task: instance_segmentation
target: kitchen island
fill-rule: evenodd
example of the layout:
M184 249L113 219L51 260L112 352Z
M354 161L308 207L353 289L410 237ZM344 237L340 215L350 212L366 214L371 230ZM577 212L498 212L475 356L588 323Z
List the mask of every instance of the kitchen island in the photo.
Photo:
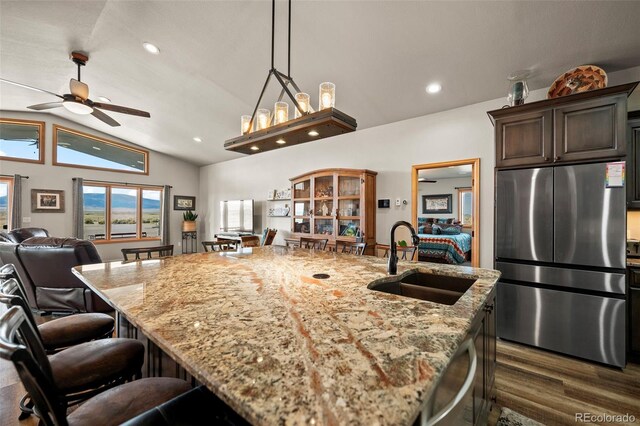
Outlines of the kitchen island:
M369 290L366 285L376 280L390 279L386 271L386 259L272 246L224 253L212 252L127 263L117 262L79 266L73 272L160 348L252 424L410 424L416 419L450 361L472 326L472 321L481 311L499 276L497 271L436 264L405 262L398 263L398 274L411 270L476 279L474 283L452 307ZM317 274L329 275L326 279L313 278Z

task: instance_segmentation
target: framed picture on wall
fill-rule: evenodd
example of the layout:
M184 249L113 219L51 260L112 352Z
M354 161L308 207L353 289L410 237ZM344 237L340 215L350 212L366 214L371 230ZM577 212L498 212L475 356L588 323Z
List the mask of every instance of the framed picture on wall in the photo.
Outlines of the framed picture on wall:
M65 207L64 190L31 189L31 213L65 213Z
M422 195L422 214L434 214L443 213L448 214L452 213L452 194L440 194L436 195Z
M196 206L196 196L186 196L174 195L174 210L195 210Z

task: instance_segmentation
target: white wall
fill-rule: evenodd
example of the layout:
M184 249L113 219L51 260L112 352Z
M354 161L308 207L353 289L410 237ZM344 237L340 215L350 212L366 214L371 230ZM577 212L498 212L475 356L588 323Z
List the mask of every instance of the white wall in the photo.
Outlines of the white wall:
M199 187L199 168L194 165L151 150L149 156L150 172L148 176L125 173L101 171L52 165L52 128L54 123L125 144L133 145L116 138L49 114L11 111L0 111L0 117L45 121L45 165L8 161L0 161L0 174L19 174L29 176L29 179L23 179L23 194L22 217L31 217L31 223L23 223L23 227L42 227L47 229L53 236L72 236L72 177L79 177L98 180L163 185L173 185L172 195L198 196ZM30 193L32 189L56 189L65 191L65 213L31 213ZM120 249L124 247L138 247L157 244L154 242L136 242L134 243L120 243L98 244L97 248L104 261L122 259ZM171 211L171 242L175 245L174 249L179 253L181 248L176 245L181 242L181 211ZM197 199L196 206L199 210L203 208Z
M256 202L256 214L262 217L261 227L279 228L276 243L282 243L282 237L290 233L290 219L266 218L266 190L289 186L289 178L317 169L339 167L377 170L377 199L383 198L408 200L408 205L377 210L377 242L388 243L390 226L397 220L411 220L411 165L463 159L480 158L480 262L482 267L492 267L493 225L493 198L495 155L493 128L486 112L506 105L505 97L485 102L363 130L348 134L202 167L200 173L200 207L205 217L201 227L209 239L217 230L219 200L255 198ZM609 84L613 85L640 80L640 67L609 74ZM547 89L531 91L527 102L545 99ZM437 96L446 96L446 89L434 98L425 98L425 102L437 102Z
M471 188L472 182L471 177L465 177L463 178L446 178L432 179L438 181L433 183L424 182L418 183L418 193L417 198L415 201L418 206L418 217L437 218L454 218L460 220L458 216L458 192L456 188ZM451 194L452 198L452 213L447 214L443 213L433 214L422 214L422 195L437 195L441 194Z

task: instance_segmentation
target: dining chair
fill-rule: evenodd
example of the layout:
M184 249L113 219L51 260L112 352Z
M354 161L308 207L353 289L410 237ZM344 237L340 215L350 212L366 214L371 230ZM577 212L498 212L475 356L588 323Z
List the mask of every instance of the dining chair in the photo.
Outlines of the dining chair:
M336 252L347 253L360 256L364 255L367 246L366 242L362 242L356 243L357 242L340 241L336 241Z
M399 260L407 260L411 261L414 259L417 248L416 246L397 246L398 256ZM387 258L389 255L390 246L388 245L377 244L376 247L376 256L378 256L380 251L384 251L382 257Z
M134 260L141 260L140 255L146 255L145 259L153 259L153 253L158 253L158 257L168 257L173 256L174 245L164 245L162 246L158 246L138 248L125 248L121 249L124 259L124 261L129 261L128 255L135 255Z
M233 240L219 240L215 241L202 241L202 245L205 251L205 252L228 251L235 251L237 248L237 241Z
M277 233L277 229L267 229L265 236L262 243L263 246L267 246L272 245L273 242Z
M260 247L261 243L260 238L257 236L241 236L241 247Z
M306 249L325 250L328 243L328 239L320 239L305 237L301 237L300 240L299 246Z

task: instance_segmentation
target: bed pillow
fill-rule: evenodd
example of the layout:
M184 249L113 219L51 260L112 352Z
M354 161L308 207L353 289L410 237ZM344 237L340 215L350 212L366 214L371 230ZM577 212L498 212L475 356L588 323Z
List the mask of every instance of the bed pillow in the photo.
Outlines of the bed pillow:
M434 235L438 235L442 233L442 227L439 225L434 224L432 227L432 234Z
M443 228L441 231L442 234L447 235L459 235L461 232L460 228L456 226L451 226L449 227Z

